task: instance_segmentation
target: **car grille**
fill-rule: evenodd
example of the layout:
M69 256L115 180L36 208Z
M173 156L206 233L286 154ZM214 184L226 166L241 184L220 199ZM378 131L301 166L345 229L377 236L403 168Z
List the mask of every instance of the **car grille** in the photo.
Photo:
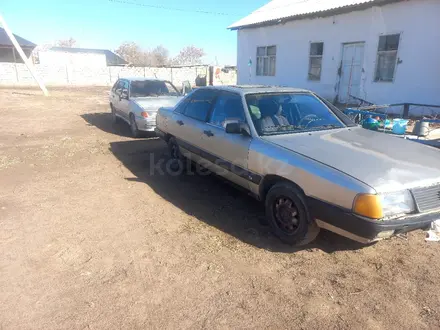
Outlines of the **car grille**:
M420 212L424 212L440 208L440 185L430 186L432 187L419 188L413 189L412 192Z

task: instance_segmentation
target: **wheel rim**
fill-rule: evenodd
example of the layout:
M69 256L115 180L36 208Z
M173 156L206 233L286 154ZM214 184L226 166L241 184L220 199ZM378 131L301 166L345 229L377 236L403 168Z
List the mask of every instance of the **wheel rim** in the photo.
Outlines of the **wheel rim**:
M278 228L284 232L289 235L293 234L298 230L300 222L300 215L297 208L295 204L290 198L282 196L283 197L279 197L275 200L273 208L275 221Z

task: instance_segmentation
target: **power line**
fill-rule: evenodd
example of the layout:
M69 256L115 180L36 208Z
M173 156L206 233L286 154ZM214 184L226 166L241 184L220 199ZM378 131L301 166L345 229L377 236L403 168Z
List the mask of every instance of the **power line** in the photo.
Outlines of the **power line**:
M146 4L133 2L122 0L108 0L111 2L125 4L151 8L167 10L183 12L189 12L203 14L211 15L224 16L233 16L237 17L240 16L240 17L244 15L241 15L233 14L220 12L216 12L197 10L191 10L182 8L170 7L163 6L157 5Z

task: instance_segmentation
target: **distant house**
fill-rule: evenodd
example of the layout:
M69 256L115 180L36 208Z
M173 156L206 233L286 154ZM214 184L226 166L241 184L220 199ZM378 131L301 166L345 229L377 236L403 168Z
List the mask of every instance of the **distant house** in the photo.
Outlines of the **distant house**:
M4 29L0 27L0 62L19 63L23 63L23 61L10 40ZM20 45L27 57L30 57L32 51L36 46L35 44L21 37L14 34L17 41Z
M81 66L94 67L117 66L122 66L128 64L128 62L110 50L102 49L71 48L68 47L53 47L49 49L38 53L38 60L41 65L64 65Z
M362 98L377 104L412 102L417 103L440 104L440 18L440 0L314 0L299 1L285 0L273 0L264 6L230 26L229 29L237 30L238 38L238 83L255 84L284 85L310 89L331 100L349 103L353 96Z

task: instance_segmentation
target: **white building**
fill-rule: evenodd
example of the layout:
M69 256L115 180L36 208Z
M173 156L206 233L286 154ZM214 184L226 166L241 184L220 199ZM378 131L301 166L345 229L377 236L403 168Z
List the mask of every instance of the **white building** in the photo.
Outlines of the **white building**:
M76 67L96 67L119 66L129 64L118 55L109 50L101 49L69 48L71 47L51 47L50 49L45 50L41 50L37 53L38 63L44 65L50 65L55 66L60 65Z
M238 31L238 84L260 84L293 86L313 90L332 101L349 102L349 94L378 104L407 103L440 104L440 0L272 0L266 5L228 27Z

